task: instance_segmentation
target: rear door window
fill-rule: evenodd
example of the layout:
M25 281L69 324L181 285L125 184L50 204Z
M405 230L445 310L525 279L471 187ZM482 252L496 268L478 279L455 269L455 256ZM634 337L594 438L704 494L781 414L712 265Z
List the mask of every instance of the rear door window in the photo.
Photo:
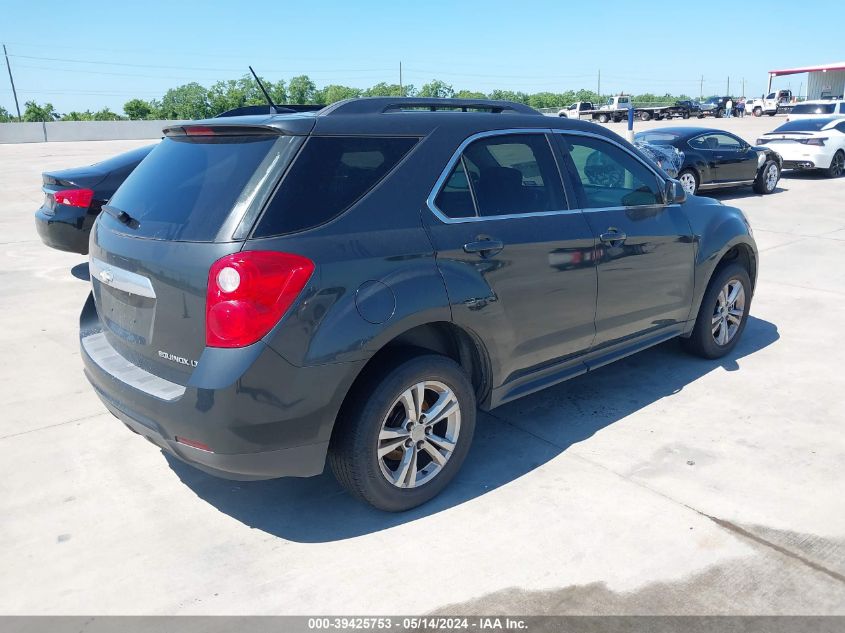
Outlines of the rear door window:
M254 237L264 237L300 231L320 225L340 215L364 196L388 174L417 142L418 138L406 137L311 137L306 143L272 198L254 233Z
M109 202L110 206L127 213L135 222L128 226L107 214L100 215L100 221L115 230L139 237L178 241L214 241L244 189L274 145L288 141L274 134L266 136L171 137L164 139L139 165L123 183Z

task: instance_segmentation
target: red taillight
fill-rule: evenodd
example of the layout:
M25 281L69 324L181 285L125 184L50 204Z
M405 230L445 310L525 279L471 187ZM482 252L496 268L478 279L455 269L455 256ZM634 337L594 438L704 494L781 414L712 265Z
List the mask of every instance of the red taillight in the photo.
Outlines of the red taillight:
M215 136L215 131L211 127L205 126L185 126L184 129L186 135L191 136Z
M175 438L178 443L195 448L201 450L209 452L213 452L209 446L201 442L178 436Z
M56 204L61 204L75 207L86 208L90 205L94 195L94 191L90 189L71 189L67 190L57 191L53 193Z
M314 265L312 261L302 256L268 251L244 251L221 258L211 266L208 279L206 314L206 344L211 347L242 347L254 343L263 337L284 315L305 286L313 273Z
M809 139L800 141L807 145L821 146L825 145L824 141L828 138L809 138Z

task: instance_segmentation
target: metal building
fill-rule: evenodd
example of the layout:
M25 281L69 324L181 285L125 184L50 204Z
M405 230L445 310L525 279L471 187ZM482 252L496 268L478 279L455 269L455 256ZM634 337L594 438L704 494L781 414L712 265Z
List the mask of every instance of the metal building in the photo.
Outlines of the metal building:
M808 73L807 88L807 99L811 100L829 97L841 97L845 92L845 60L843 62L798 68L769 71L769 81L767 93L771 92L772 81L774 77L787 75Z

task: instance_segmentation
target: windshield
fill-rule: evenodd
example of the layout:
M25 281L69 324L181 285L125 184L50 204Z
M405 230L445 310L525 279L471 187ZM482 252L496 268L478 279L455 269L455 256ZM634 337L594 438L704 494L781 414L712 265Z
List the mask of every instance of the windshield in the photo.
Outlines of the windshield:
M772 133L806 131L819 131L832 121L829 119L805 119L801 120L790 121L775 129Z
M792 110L791 114L815 114L819 115L834 114L836 105L832 103L830 104L813 104L805 103L796 105Z
M276 134L263 136L166 137L129 176L109 202L109 206L130 216L133 222L126 223L108 214L103 214L100 221L112 229L139 237L178 241L213 242L261 164L277 142L286 142L290 137L280 137Z

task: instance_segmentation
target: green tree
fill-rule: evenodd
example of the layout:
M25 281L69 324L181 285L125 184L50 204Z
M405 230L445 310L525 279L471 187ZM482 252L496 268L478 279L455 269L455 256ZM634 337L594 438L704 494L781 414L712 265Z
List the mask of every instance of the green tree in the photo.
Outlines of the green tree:
M93 120L93 115L89 109L84 112L72 111L62 115L61 120L64 121L88 121Z
M487 95L481 92L472 91L466 90L462 90L455 92L453 96L456 98L465 99L487 99Z
M427 97L448 98L454 96L454 90L452 86L438 79L433 79L432 81L422 86L418 94L421 97Z
M317 91L316 84L306 75L300 75L290 79L288 86L288 103L295 104L303 104L314 103Z
M13 118L9 111L4 108L5 107L0 106L0 123L5 122L9 122L13 121Z
M388 84L384 82L376 84L363 92L363 96L413 96L415 92L414 86L409 84L401 86L398 84Z
M46 103L42 106L33 101L27 101L25 104L25 112L22 119L27 122L49 122L54 121L60 117L52 104Z
M362 92L360 89L341 85L328 85L322 91L322 99L320 103L330 104L342 100L361 96Z
M285 80L280 80L277 82L269 85L265 84L270 94L274 104L284 104L288 102L287 86Z
M93 120L100 121L113 121L120 120L123 118L116 113L112 112L109 108L106 107L96 112L92 115Z
M527 104L529 100L529 95L523 92L517 92L505 90L495 90L490 93L491 99L512 101Z
M200 119L209 117L212 113L208 98L208 91L198 83L192 82L167 91L162 98L160 108L162 118L169 119Z
M134 98L124 104L124 113L132 120L142 120L150 118L153 110L152 105L148 102L138 98Z

